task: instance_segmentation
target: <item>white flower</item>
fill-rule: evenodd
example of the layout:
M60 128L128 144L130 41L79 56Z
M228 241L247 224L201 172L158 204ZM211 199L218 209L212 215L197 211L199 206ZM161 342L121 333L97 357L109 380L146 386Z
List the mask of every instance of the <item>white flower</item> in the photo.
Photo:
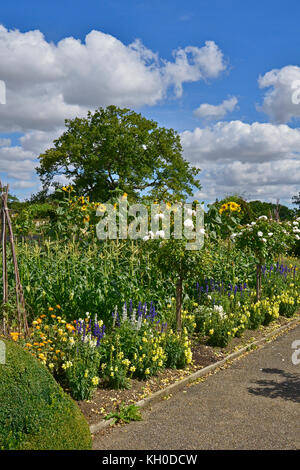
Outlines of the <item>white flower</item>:
M258 220L268 220L268 217L264 215L263 215L259 217L258 216Z
M124 303L123 307L123 311L122 320L125 321L127 320L127 310L126 303Z
M148 147L144 144L142 144L143 149L146 150L147 148Z
M205 230L206 229L202 228L198 231L202 234L205 234Z
M148 234L150 238L154 238L155 237L154 233L150 230L148 233Z
M251 222L251 225L256 225L256 222Z
M143 237L143 241L148 241L150 239L149 235L147 235Z
M160 219L163 219L165 217L163 213L158 213L160 214L156 214L154 217L154 220L157 221Z
M299 224L298 221L294 221L293 224L294 225L298 225Z
M263 236L263 233L260 231L258 231L257 234L260 238L261 237Z
M195 216L196 215L196 211L189 208L187 210L187 214L190 216Z
M232 239L233 239L238 235L236 233L232 233L230 237Z
M274 233L270 232L268 234L269 237L273 236L273 234Z
M262 241L264 242L268 241L264 238L262 238Z
M158 236L160 238L165 238L165 232L164 230L160 230L156 232L156 236Z
M298 240L300 240L300 239L299 235L295 235L295 238Z
M184 226L188 228L189 227L194 227L194 224L192 220L190 219L186 219L184 222Z

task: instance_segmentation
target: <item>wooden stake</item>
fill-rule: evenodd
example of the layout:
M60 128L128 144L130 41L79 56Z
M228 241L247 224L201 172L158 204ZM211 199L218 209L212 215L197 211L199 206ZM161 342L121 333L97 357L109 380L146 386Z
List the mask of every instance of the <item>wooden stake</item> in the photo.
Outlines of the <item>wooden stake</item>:
M10 243L13 260L15 278L16 300L19 329L20 334L23 331L27 336L28 332L28 327L24 296L19 274L19 272L16 254L14 240L12 225L7 204L8 198L8 194L9 186L7 185L5 193L2 186L2 206L1 210L2 216L2 238L3 260L3 279L4 283L3 286L4 290L3 303L8 302L8 291L7 268L7 260L6 237L6 224L8 227L9 235L10 239ZM0 185L1 188L1 182Z
M2 224L1 231L2 253L2 268L3 290L3 305L5 305L8 301L8 289L7 268L7 264L6 241L6 218L4 208L4 201L2 198L1 203L1 220ZM3 329L5 335L6 333L6 326L5 315L3 318ZM5 193L4 192L3 198L5 197Z

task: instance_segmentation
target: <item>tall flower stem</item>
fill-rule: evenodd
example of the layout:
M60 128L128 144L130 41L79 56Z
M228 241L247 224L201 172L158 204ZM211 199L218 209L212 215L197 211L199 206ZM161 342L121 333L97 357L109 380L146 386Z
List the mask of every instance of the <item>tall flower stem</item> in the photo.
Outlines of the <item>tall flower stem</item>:
M182 321L181 317L182 307L182 301L183 283L183 279L180 277L179 277L176 283L176 319L177 331L180 332L182 327Z

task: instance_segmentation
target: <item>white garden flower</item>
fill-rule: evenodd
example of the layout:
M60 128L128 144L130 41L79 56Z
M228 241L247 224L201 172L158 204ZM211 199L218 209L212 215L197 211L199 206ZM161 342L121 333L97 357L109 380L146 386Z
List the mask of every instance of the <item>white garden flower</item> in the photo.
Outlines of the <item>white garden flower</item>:
M256 222L251 222L251 225L256 225Z
M258 230L257 234L259 237L263 237L263 232L259 231Z
M188 228L190 227L194 227L194 224L192 220L190 219L186 219L184 222L184 226Z
M163 213L158 213L160 214L156 214L154 217L154 220L157 221L160 219L164 219L164 217L165 217Z
M269 237L273 236L273 234L274 233L270 232L268 234Z
M156 232L156 236L160 238L165 238L165 231L163 230L159 230Z
M126 303L124 303L123 307L123 311L122 320L125 321L127 320L127 310Z
M264 215L263 215L259 217L258 216L258 220L268 220L268 217Z
M262 238L262 240L264 243L268 241L264 238Z
M196 215L196 211L189 208L187 210L187 215L191 216L195 216Z
M148 241L150 239L149 235L147 235L143 237L143 241Z

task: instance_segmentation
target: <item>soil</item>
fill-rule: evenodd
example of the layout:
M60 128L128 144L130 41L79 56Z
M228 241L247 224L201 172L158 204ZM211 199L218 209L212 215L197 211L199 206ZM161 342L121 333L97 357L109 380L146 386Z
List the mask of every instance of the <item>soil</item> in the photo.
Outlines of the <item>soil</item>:
M300 317L300 313L292 318L288 318L280 317L269 325L260 328L256 330L247 330L242 334L240 338L233 338L228 346L224 348L214 347L206 345L204 339L201 343L198 338L194 336L192 349L193 355L193 361L188 367L182 370L166 369L160 372L155 376L143 381L132 379L130 389L119 390L115 390L104 388L100 383L98 388L95 392L92 400L84 401L79 401L78 403L89 424L94 424L100 421L109 413L116 410L122 404L129 405L149 396L157 391L162 389L201 369L218 361L236 350L264 337L271 332L276 332L277 329L295 319Z

